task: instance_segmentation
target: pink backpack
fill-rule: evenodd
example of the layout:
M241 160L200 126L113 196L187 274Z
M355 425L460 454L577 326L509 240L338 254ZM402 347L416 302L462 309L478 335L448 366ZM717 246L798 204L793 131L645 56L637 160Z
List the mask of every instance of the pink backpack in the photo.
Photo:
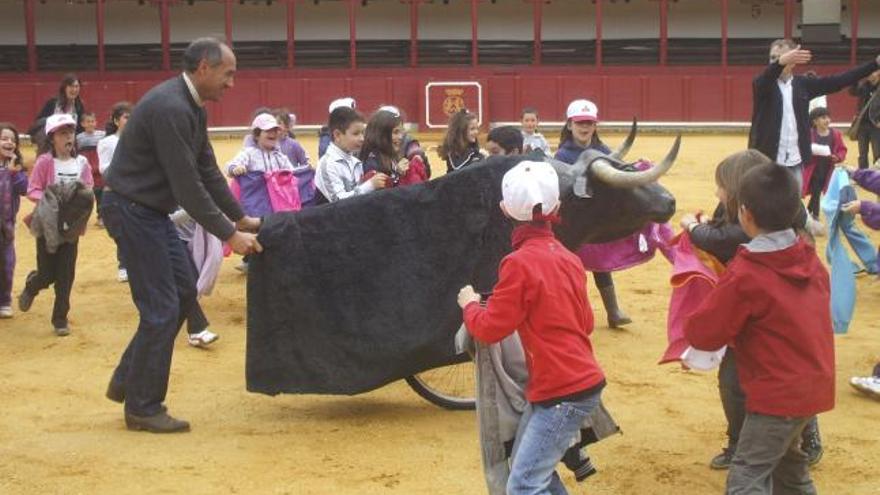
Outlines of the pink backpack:
M298 187L298 181L292 170L278 170L265 172L265 181L273 212L290 211L297 211L301 209L301 204Z

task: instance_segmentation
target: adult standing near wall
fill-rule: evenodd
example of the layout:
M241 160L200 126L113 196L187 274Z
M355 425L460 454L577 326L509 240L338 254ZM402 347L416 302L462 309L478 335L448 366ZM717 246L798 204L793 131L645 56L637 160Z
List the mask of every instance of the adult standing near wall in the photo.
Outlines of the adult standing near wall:
M810 77L792 74L796 65L808 63L811 59L811 51L803 49L791 39L777 39L770 45L769 64L753 81L753 109L748 147L757 149L781 165L789 168L802 188L802 178L803 165L811 159L811 145L809 111L809 101L815 97L840 91L877 70L880 57L843 73L824 77Z
M80 97L81 83L78 77L74 74L68 73L63 78L60 83L57 95L47 100L43 107L36 117L29 133L32 137L32 141L40 148L45 135L42 131L47 117L55 114L64 113L72 115L77 124L76 129L76 134L82 133L83 129L81 123L82 117L85 112L84 105Z
M858 125L857 139L859 152L858 163L859 169L866 169L869 165L868 155L870 146L872 154L871 162L877 161L880 156L880 129L875 122L871 120L871 110L864 107L869 104L874 108L880 108L880 95L873 99L874 94L880 87L880 70L872 72L869 76L850 88L850 94L858 97L858 109L857 116L860 116L859 122L854 122L853 125Z
M174 339L196 299L196 273L188 253L168 215L181 206L210 233L225 241L240 255L262 251L255 234L244 232L258 230L261 221L244 215L220 172L208 136L204 101L219 101L225 90L232 87L236 64L234 53L228 46L214 38L201 38L192 42L184 52L184 73L152 88L135 107L120 139L108 174L102 208L105 226L120 248L127 265L131 294L140 316L138 329L121 358L107 389L107 398L125 404L125 421L129 429L163 433L189 430L189 423L169 416L163 403L167 390Z

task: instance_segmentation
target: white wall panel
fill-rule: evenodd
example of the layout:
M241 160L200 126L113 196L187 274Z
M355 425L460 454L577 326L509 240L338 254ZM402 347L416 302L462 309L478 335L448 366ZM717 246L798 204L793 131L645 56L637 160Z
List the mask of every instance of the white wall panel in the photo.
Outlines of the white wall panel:
M595 7L591 2L582 0L553 0L548 4L544 4L542 14L542 40L591 40L595 38Z
M479 39L490 40L507 40L530 41L534 39L533 5L523 0L497 0L495 4L488 1L480 3L478 10L478 33Z
M232 8L233 34L233 41L282 41L287 39L287 26L286 22L287 6L282 2L274 2L269 6L263 1L255 5L249 2L242 5L235 1Z
M114 0L105 3L105 44L157 44L161 42L161 33L160 12L158 7L147 3L141 5L135 0Z
M0 0L0 9L3 13L0 17L0 45L24 45L26 42L26 37L24 17L24 10L22 2L13 0Z
M86 4L69 4L64 1L53 0L46 3L35 2L35 34L37 44L71 44L96 45L97 41L96 30L96 13L94 5ZM20 44L26 44L23 36Z

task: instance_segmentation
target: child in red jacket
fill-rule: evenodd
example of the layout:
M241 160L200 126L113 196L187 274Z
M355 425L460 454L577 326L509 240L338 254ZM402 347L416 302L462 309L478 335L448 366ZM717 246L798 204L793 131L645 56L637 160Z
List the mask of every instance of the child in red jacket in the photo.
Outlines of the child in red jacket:
M808 204L808 211L815 220L819 220L820 204L821 196L827 188L834 166L846 159L847 149L841 132L830 127L831 119L829 111L824 107L815 107L809 115L812 126L811 134L812 150L813 154L809 162L805 165L803 173L804 182L802 192L803 196L810 195L810 200Z
M735 346L739 378L746 397L746 416L727 480L727 494L769 494L784 488L786 493L816 493L808 469L807 455L799 448L801 433L808 421L817 414L834 407L834 356L828 273L817 257L813 248L800 239L789 226L800 205L798 188L794 178L781 166L766 164L751 169L742 180L739 192L741 226L752 241L740 248L716 287L685 323L685 335L694 347L703 350L715 350L726 344Z
M579 258L564 247L554 236L550 223L559 206L558 176L550 163L523 161L506 173L502 183L502 212L517 223L512 235L513 252L503 259L499 268L499 279L485 308L479 304L480 298L469 285L462 288L458 296L466 327L476 340L486 343L498 342L515 331L519 333L525 353L529 377L525 392L529 404L521 417L511 457L511 468L507 486L507 494L567 493L555 469L577 435L584 421L599 404L605 378L593 354L589 336L593 328L592 312L587 300L585 275Z

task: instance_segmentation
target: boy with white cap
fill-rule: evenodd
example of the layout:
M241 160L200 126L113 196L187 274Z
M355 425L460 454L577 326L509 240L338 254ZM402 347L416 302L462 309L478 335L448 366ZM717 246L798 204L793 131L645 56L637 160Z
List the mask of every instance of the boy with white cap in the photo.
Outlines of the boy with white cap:
M501 210L517 224L512 234L513 252L504 258L500 264L498 281L485 308L479 304L480 298L468 284L458 294L458 304L462 307L465 326L475 339L485 343L498 342L515 331L519 333L525 353L529 377L525 395L529 403L520 420L512 453L511 470L507 486L507 494L544 493L567 494L555 468L576 438L585 418L599 405L601 392L605 385L604 375L594 356L589 338L593 325L593 315L587 299L585 274L579 259L556 239L551 227L560 205L558 178L552 166L546 162L522 161L503 177Z
M328 126L323 126L319 131L318 135L319 139L318 155L319 161L323 156L332 140L332 132ZM354 98L350 97L334 99L329 105L328 110L328 115L333 113L334 110L338 108L345 107L353 109L356 109L356 102Z

